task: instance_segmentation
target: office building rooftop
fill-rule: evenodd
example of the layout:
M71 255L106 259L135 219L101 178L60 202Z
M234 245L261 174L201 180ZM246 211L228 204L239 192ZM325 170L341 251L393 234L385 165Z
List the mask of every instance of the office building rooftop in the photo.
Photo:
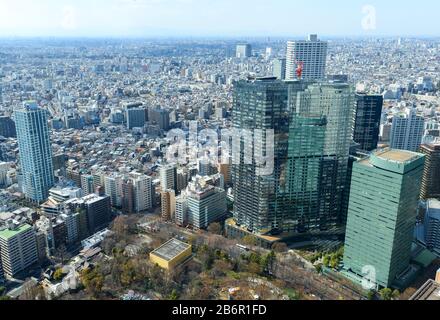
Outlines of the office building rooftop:
M10 229L8 228L0 231L0 238L6 240L8 240L21 233L28 230L28 229L32 228L30 225L26 224L23 225L18 227L14 229Z
M181 254L186 250L191 247L189 244L185 243L173 238L152 252L151 254L155 255L167 261L171 261L172 260Z
M375 154L377 157L388 161L391 161L403 163L411 161L416 159L420 157L418 154L406 151L401 150L397 150L389 149L385 151L380 153Z

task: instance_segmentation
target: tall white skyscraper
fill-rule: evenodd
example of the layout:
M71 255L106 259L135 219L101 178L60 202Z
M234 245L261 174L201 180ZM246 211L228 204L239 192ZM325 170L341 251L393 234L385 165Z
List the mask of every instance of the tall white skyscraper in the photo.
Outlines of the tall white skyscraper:
M54 178L52 154L46 110L39 108L37 104L33 101L23 102L23 107L15 111L15 118L20 158L20 163L23 176L23 187L25 195L29 199L39 203L47 199L50 189L54 183Z
M404 111L394 115L391 129L390 144L390 148L417 152L422 142L423 137L424 133L424 118L422 115L418 115L415 108L408 108Z
M122 176L119 175L113 172L110 176L106 176L104 186L105 184L105 193L109 196L111 201L111 205L115 207L121 207L122 205L123 191L123 181Z
M302 79L307 80L315 80L324 78L325 74L327 53L328 43L318 39L317 35L310 35L307 41L288 41L287 45L286 66L286 80L294 80L298 78L296 72L301 63L303 64Z
M131 178L133 182L134 196L134 208L135 212L140 212L144 211L149 210L153 207L153 191L152 178L143 174L137 173L131 173Z

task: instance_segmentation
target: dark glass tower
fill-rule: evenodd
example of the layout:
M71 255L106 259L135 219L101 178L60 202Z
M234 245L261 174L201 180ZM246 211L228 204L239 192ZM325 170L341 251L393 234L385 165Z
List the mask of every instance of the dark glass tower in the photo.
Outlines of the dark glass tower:
M285 232L305 232L315 230L326 230L331 227L346 222L342 208L347 173L355 107L353 88L346 84L306 82L302 81L284 82L270 78L252 81L241 81L235 84L234 96L233 123L234 127L240 129L271 129L275 130L274 153L274 172L268 176L260 176L256 174L255 158L251 164L244 164L245 148L251 146L255 151L255 142L242 137L240 152L240 164L233 164L233 178L235 202L234 217L238 225L258 234Z
M354 141L360 144L360 149L366 151L372 151L376 149L379 141L380 123L383 105L383 96L379 95L356 94L356 104L357 102L356 112L354 134Z
M350 148L353 131L353 121L355 109L354 93L352 87L343 83L316 83L294 82L289 85L289 107L291 114L291 119L289 139L289 160L290 166L288 172L290 187L285 192L289 200L286 210L289 214L289 221L295 224L286 224L287 230L301 232L315 230L326 230L334 226L343 225L346 219L343 208L344 198L344 193L346 189Z
M0 116L0 136L2 136L6 138L16 137L16 129L14 121L9 117L4 116Z
M288 99L288 92L286 83L272 78L267 78L250 81L240 81L235 83L235 89L233 94L234 104L232 113L233 119L233 125L234 129L248 130L251 136L243 135L240 139L240 161L234 161L232 168L232 179L234 187L235 202L234 209L234 216L238 224L244 226L250 231L265 234L277 228L282 228L282 218L278 219L277 204L278 195L277 188L280 184L282 166L286 164L289 126ZM257 168L255 159L253 155L255 149L254 138L254 129L267 130L274 129L274 169L272 174L263 176L257 174ZM246 150L249 146L252 150L252 159L246 159Z

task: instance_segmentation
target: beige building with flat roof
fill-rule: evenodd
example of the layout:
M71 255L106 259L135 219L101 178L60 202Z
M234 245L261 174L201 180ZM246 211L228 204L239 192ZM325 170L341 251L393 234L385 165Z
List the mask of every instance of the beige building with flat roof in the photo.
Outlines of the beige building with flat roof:
M153 263L158 265L162 268L167 270L171 270L175 268L179 265L190 259L192 255L192 246L177 239L173 238L152 252L150 254L150 261Z

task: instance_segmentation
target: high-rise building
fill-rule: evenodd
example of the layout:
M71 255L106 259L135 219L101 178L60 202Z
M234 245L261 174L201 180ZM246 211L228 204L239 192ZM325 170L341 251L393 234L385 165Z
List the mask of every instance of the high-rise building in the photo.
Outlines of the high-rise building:
M161 215L163 220L168 221L174 220L175 215L176 211L176 199L174 190L166 190L161 192Z
M23 187L25 195L29 199L39 203L47 199L49 189L54 185L54 177L52 157L52 152L47 119L47 112L37 106L35 102L30 101L24 103L22 108L15 111L15 118L20 156L21 169L23 176Z
M324 221L320 221L321 206L320 202L325 202L324 192L325 184L321 184L322 176L324 172L325 164L322 159L324 148L325 134L327 126L327 122L326 117L317 116L315 117L305 117L295 116L291 125L291 137L289 137L288 165L286 203L292 205L291 210L285 212L285 224L288 229L295 230L302 232L314 226L322 223L325 225ZM290 222L291 226L286 225Z
M5 280L5 278L3 268L1 258L1 254L0 256L0 285L4 284Z
M225 102L216 102L215 105L215 117L217 120L221 120L225 118L227 114L227 103Z
M103 190L105 193L105 176L103 173L99 172L95 172L93 175L94 183L94 190L95 192L99 189Z
M215 165L207 159L202 159L198 161L198 172L200 176L210 176L216 174L218 171L216 165Z
M122 210L124 214L130 214L134 213L134 191L133 182L131 179L127 179L122 182Z
M0 116L0 136L2 136L6 138L16 137L16 127L14 122L10 117L4 116Z
M0 160L0 188L4 188L9 187L11 180L10 182L9 173L11 168L11 164L10 163L2 162Z
M178 192L177 187L177 166L172 164L168 164L160 168L160 177L161 189L164 190L169 190L167 189L173 190L177 193Z
M276 228L281 228L281 221L276 217L275 202L277 198L277 188L280 178L280 162L286 158L285 150L287 141L286 137L289 131L288 102L288 95L287 84L273 78L263 78L254 80L234 82L232 115L234 128L238 130L246 130L249 134L239 137L235 137L234 158L238 158L238 150L240 154L239 163L235 160L232 167L232 182L234 186L234 195L235 199L234 210L234 218L240 226L244 226L248 229L260 233L266 233ZM254 154L246 154L249 148L252 152L254 130L261 130L265 132L274 129L274 158L275 167L271 175L265 176L257 174L257 169L254 164Z
M48 243L48 239L46 234L42 231L38 230L36 230L36 242L38 259L38 263L41 265L47 262L47 258L49 253Z
M87 226L87 231L88 235L91 235L102 230L107 227L110 222L112 215L110 197L108 196L100 196L96 194L91 194L81 198L67 200L65 204L69 210L80 213L79 218L79 232L81 236L84 236L84 227Z
M182 226L186 226L188 222L188 204L187 199L185 195L181 195L177 197L176 198L176 206L175 221L177 225Z
M280 80L285 80L286 78L286 59L275 59L273 62L273 76Z
M425 155L426 157L424 172L422 181L421 198L425 200L432 198L440 199L440 144L426 144L421 146L419 152Z
M252 56L252 48L250 44L237 44L236 49L236 57L240 59L247 58L248 58Z
M344 205L344 195L347 188L347 177L353 131L353 122L355 111L355 97L353 88L347 84L329 82L317 83L297 82L289 85L289 108L291 113L288 148L288 162L284 201L280 201L280 214L288 213L279 220L285 220L283 229L300 232L314 230L326 230L337 225L345 225L346 215L343 209Z
M302 41L288 41L287 45L286 68L286 80L293 80L297 79L297 70L302 63L302 79L307 80L314 80L323 79L325 76L327 53L328 43L318 39L317 35L310 35L308 40Z
M70 167L66 169L66 177L76 185L74 186L81 187L81 173L78 168L77 168Z
M234 188L234 218L238 226L259 234L278 232L300 232L327 229L345 222L345 216L342 211L352 133L355 105L353 88L347 84L337 83L313 83L301 81L287 83L271 79L263 79L254 81L243 81L236 83L234 93L233 126L240 129L274 129L274 169L271 175L258 175L256 165L243 163L246 152L244 145L256 148L254 140L245 136L241 138L243 145L240 149L240 164L234 163L232 167L232 180Z
M189 174L186 170L180 169L178 169L177 172L177 193L179 193L183 190L188 186Z
M231 169L232 165L230 164L219 164L218 168L218 172L223 175L225 185L228 186L230 185L232 181L231 178Z
M344 266L343 273L356 282L366 278L375 285L381 287L390 287L410 266L411 250L417 214L417 208L425 157L421 154L400 150L386 149L374 153L369 157L355 163L353 169L345 245Z
M187 190L179 197L179 219L177 219L178 224L184 222L193 227L199 229L206 229L211 223L219 221L225 218L227 213L226 193L224 189L218 188L208 184L206 182L203 177L198 177L189 183ZM182 207L182 202L187 202L183 205Z
M81 188L83 191L84 195L87 195L95 193L94 178L94 176L92 175L82 175L81 178Z
M152 108L150 109L149 110L149 116L148 116L150 125L151 124L156 125L162 130L166 131L170 130L170 113L168 110L160 108Z
M424 219L424 240L427 247L431 250L435 251L440 252L440 201L436 199L430 199L426 201L426 211Z
M78 212L74 212L71 210L66 210L66 212L60 215L60 220L61 218L64 222L66 227L67 237L66 242L67 240L67 245L71 245L74 244L83 239L80 239L79 228L79 214Z
M371 95L358 93L356 96L357 103L354 132L354 141L360 144L360 149L366 151L372 151L377 148L379 140L380 126L383 104L383 96L379 95Z
M111 202L111 206L115 207L120 208L122 207L123 191L123 182L122 178L124 177L114 173L109 176L105 176L104 180L106 181L104 183L105 187L105 194L109 196Z
M139 173L131 173L130 175L132 182L133 186L134 200L134 212L138 213L152 209L153 208L154 188L153 190L152 178L143 174Z
M392 124L387 122L380 125L380 142L383 143L389 143L390 141Z
M67 158L65 154L63 153L59 154L57 154L53 156L53 161L54 171L60 170L63 174L65 174Z
M122 208L124 212L128 214L133 213L138 213L149 210L153 207L153 200L154 196L152 182L152 178L143 174L136 172L132 172L126 175L115 173L105 177L105 193L109 196L113 207Z
M20 225L12 221L8 221L7 226L0 230L0 252L4 273L9 276L13 277L15 276L29 267L38 262L38 258L35 232L31 225L26 224Z
M145 108L142 107L142 104L131 104L126 106L126 116L127 128L130 130L134 128L142 128L145 126L146 120L146 113Z
M394 115L392 122L391 134L390 139L390 147L394 149L405 150L414 152L418 151L423 139L424 131L424 118L422 115L418 115L415 108L407 108L404 112L400 112Z

